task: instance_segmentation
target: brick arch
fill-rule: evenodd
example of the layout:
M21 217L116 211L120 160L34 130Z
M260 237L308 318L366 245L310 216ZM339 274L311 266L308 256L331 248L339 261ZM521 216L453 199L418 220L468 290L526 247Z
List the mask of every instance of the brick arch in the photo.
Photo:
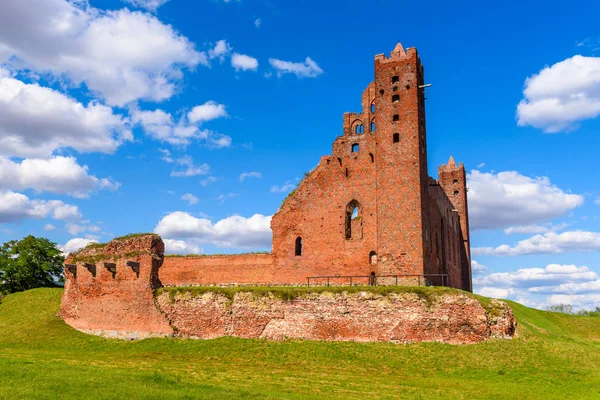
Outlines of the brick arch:
M362 120L361 119L358 119L354 120L351 126L351 130L352 134L363 134L364 132L364 125ZM362 126L362 130L359 132L357 132L357 126Z
M362 229L363 223L362 218L362 207L359 201L353 198L346 206L345 211L345 238L348 240L362 239ZM357 216L353 219L353 215L355 208L357 211Z

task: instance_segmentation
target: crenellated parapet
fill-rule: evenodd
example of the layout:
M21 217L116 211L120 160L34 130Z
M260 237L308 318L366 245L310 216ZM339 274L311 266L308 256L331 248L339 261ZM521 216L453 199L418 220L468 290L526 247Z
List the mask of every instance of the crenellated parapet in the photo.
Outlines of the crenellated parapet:
M171 334L172 330L162 315L154 305L154 290L162 286L158 277L158 271L163 263L164 255L164 243L157 234L142 234L117 238L106 244L93 243L78 252L70 254L65 261L65 290L61 306L61 315L66 322L77 329L88 332L99 333L109 336L140 337Z

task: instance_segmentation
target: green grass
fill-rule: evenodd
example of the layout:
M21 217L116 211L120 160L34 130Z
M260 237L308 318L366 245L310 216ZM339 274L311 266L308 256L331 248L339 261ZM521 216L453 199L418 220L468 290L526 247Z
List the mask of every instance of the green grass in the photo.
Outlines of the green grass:
M306 287L294 286L285 287L267 286L241 286L229 287L207 286L181 286L179 287L165 287L157 290L157 294L170 293L172 300L176 294L191 293L194 297L208 292L222 294L232 301L236 293L243 292L249 292L258 297L271 294L283 300L292 300L300 296L316 293L330 292L333 293L357 293L367 291L373 293L385 295L395 293L413 293L424 299L429 303L436 296L448 293L460 293L474 297L480 301L484 307L488 305L489 300L480 296L476 296L460 290L447 287L429 287L407 286L333 286L329 287L323 286ZM483 299L488 300L485 303Z
M573 316L530 309L511 302L519 323L517 340L494 340L475 345L457 346L432 343L426 344L398 345L383 343L347 343L296 341L279 342L230 338L203 341L174 339L151 339L133 342L105 339L76 332L57 317L62 289L38 289L7 296L0 305L0 398L82 399L193 399L308 399L313 398L338 399L600 399L600 318Z

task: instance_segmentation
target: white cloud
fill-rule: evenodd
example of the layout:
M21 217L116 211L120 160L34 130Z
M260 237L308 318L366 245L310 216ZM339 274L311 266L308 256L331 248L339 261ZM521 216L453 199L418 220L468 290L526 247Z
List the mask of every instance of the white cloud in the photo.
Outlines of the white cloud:
M243 70L241 71L251 70L255 71L258 67L258 60L250 56L244 54L234 53L231 59L231 64L233 68L237 71Z
M196 254L202 254L202 249L198 246L187 242L183 240L167 239L163 239L165 246L165 254L177 254L181 255Z
M11 191L0 191L0 223L4 223L17 222L25 219L32 218L41 219L49 217L58 220L77 220L82 218L77 206L64 203L58 200L47 200L31 199L27 196L23 194Z
M494 229L535 224L553 219L566 213L583 204L585 198L580 195L567 193L552 184L547 177L540 177L532 178L524 176L515 171L508 171L495 174L473 170L467 176L469 191L469 214L471 229Z
M493 297L509 298L530 306L541 308L554 304L570 304L577 308L594 308L600 304L600 275L584 266L551 264L543 268L526 268L509 272L493 273L486 276L474 278L474 285L476 293ZM538 296L537 301L530 296Z
M186 167L186 169L178 171L173 170L170 175L173 177L188 177L200 175L207 175L210 171L210 166L207 164L195 165L192 158L189 156L184 156L174 161L178 164Z
M210 176L205 179L200 181L200 185L203 187L205 187L209 184L218 181L218 178L217 178L213 176Z
M185 194L181 196L181 199L185 201L188 201L189 205L193 205L198 203L199 199L195 196L190 193L185 193Z
M228 147L231 143L231 139L229 136L203 129L199 129L199 124L214 119L227 116L224 105L210 101L202 105L194 107L187 115L175 121L172 115L160 109L152 111L144 111L136 109L131 110L131 114L132 122L142 126L146 134L155 139L161 141L174 145L184 147L190 144L192 140L205 140L207 147L217 148ZM164 156L163 160L171 163L170 154L165 153L165 149L160 149Z
M219 58L220 62L223 62L226 56L228 56L233 49L227 41L223 39L216 42L214 47L208 51L208 55L210 59Z
M479 263L475 260L471 260L471 267L472 273L474 276L483 274L487 269L487 267Z
M0 141L0 155L27 157L47 157L60 148L72 148L80 152L97 152L112 153L123 141L132 139L127 120L121 116L114 113L110 107L92 101L86 106L71 98L54 90L42 87L36 84L27 84L10 76L0 68Z
M600 58L577 55L550 66L547 66L538 73L526 79L523 98L517 107L517 117L519 127L528 125L542 129L547 133L552 133L575 130L581 121L597 117L600 113Z
M513 298L515 291L514 289L506 288L483 287L475 292L478 294L484 296L493 298L508 299Z
M239 178L240 182L242 182L247 178L261 178L261 176L262 176L260 172L256 172L255 171L251 172L244 172L240 174Z
M512 272L493 273L486 276L474 279L474 283L478 286L508 287L515 288L534 288L540 286L551 286L558 285L569 282L587 282L599 279L600 276L585 266L551 264L543 268L528 268L522 269Z
M271 187L271 193L280 193L292 191L296 186L297 185L287 182L286 183L280 186L279 185L275 185Z
M270 57L269 62L273 68L277 71L278 76L288 73L294 73L298 78L308 77L313 78L318 76L322 74L323 70L308 56L304 62L305 63L297 63L271 58Z
M103 232L101 228L95 225L91 225L74 223L67 223L66 226L67 230L70 234L74 236L87 231L95 233ZM83 221L86 222L90 222L88 221Z
M213 224L208 218L197 218L188 213L178 211L167 215L159 221L154 231L158 234L168 239L191 239L199 243L209 243L219 247L248 249L255 248L270 248L272 236L270 226L271 216L256 214L249 218L235 215L221 220Z
M254 24L256 28L259 28L261 25L261 20L262 19L258 18L254 20Z
M209 101L204 104L196 106L188 113L188 119L190 123L198 124L215 119L229 116L228 115L223 104L219 104L213 101Z
M161 148L157 149L164 155L160 159L168 163L173 163L175 159L171 158L171 154L170 150L166 149L162 149Z
M596 232L582 231L579 230L575 231L569 231L558 234L554 232L549 232L545 234L539 234L525 240L519 241L516 245L512 247L506 244L496 247L477 247L472 249L473 254L481 255L502 256L513 256L537 254L559 254L573 252L579 252L596 251L600 250L600 233Z
M170 0L123 0L125 1L133 6L145 9L151 12L156 12L157 9L164 4Z
M224 203L226 199L236 197L240 195L236 193L229 193L227 194L222 194L218 196L218 200L219 200L221 205L224 204Z
M30 68L39 73L47 73L75 84L84 83L92 91L97 93L111 105L121 106L139 99L158 101L168 99L175 93L177 82L182 78L183 68L193 68L199 64L208 65L206 54L197 51L189 40L150 14L125 9L114 11L104 11L89 6L86 1L46 0L19 0L4 8L0 16L0 47L4 48L4 60L0 59L0 63L8 61L21 67Z
M597 205L600 205L600 197L598 197L595 201L596 206Z
M536 224L529 225L517 226L511 227L504 229L504 233L508 235L513 234L536 233L540 233L555 232L559 230L563 229L569 225L566 222L561 224L555 225L548 224L542 225L534 225Z
M58 247L65 255L71 253L75 252L85 247L91 243L98 243L98 241L93 239L77 238L73 238L63 245L59 245Z
M106 189L115 190L119 188L120 184L104 178L100 179L88 174L88 167L79 165L74 157L65 157L59 156L49 159L25 159L19 163L0 156L0 189L21 190L32 189L38 192L46 192L68 194L77 197L88 197L91 191L98 189Z
M44 230L47 231L51 231L56 229L57 228L53 225L51 224L47 224L44 226Z
M548 226L534 225L525 225L523 226L519 226L511 227L504 229L504 233L508 235L512 234L535 233L545 233L551 230Z

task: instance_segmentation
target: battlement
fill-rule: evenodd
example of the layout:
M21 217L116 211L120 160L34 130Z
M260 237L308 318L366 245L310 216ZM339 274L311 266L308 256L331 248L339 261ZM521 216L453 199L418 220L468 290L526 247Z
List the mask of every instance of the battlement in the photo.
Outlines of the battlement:
M72 326L83 331L107 331L116 336L145 337L149 335L171 334L172 331L167 322L154 306L154 290L162 286L158 277L158 271L163 262L164 252L164 243L157 234L140 234L115 239L106 244L92 243L85 248L68 256L65 262L65 290L61 304L61 317Z
M401 60L415 57L418 58L418 54L417 49L413 47L411 48L407 48L405 51L401 43L398 43L387 58L384 53L377 54L374 58L375 62L385 63L388 62L395 62Z

